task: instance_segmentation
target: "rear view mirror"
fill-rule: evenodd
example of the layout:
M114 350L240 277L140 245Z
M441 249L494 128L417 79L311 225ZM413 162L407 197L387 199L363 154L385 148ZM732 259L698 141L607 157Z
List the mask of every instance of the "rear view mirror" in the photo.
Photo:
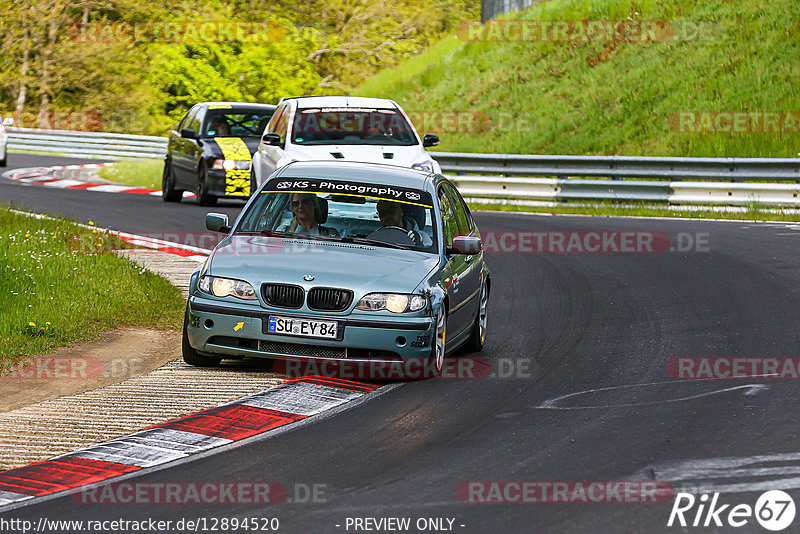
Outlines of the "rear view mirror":
M185 128L180 130L180 133L181 137L191 139L196 139L196 133L194 129Z
M275 146L281 146L280 135L274 132L264 134L262 140L265 144Z
M423 137L423 147L430 147L438 145L440 141L438 135L432 134L425 134Z
M206 228L211 231L223 233L227 233L230 232L231 228L229 225L228 216L224 214L214 213L208 213L206 216Z
M453 244L450 248L449 252L457 254L461 254L472 255L480 253L482 249L482 243L479 237L465 236L458 236L453 238Z

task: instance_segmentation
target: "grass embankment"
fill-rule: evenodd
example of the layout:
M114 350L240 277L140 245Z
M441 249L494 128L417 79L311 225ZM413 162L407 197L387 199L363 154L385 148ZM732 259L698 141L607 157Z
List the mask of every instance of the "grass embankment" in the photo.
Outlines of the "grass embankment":
M106 330L121 326L143 326L160 329L179 328L182 322L185 303L178 289L168 283L165 279L139 267L111 251L124 246L116 237L103 231L84 228L65 220L39 219L15 213L4 207L0 207L0 330L0 371L29 355L46 352L70 343L91 340Z
M393 98L410 111L459 112L475 118L471 127L441 127L434 118L418 128L442 135L440 150L489 153L633 155L719 157L796 157L800 149L800 124L781 118L779 132L751 132L758 127L737 127L740 133L725 133L706 128L698 113L696 125L705 133L681 133L676 114L687 111L710 112L787 112L800 110L800 65L798 61L800 4L795 0L673 0L661 3L654 0L551 0L507 16L503 20L532 21L544 28L540 21L656 21L685 32L680 40L608 39L582 40L576 29L567 40L551 33L548 39L466 42L466 30L450 36L412 60L372 77L352 94ZM698 39L687 27L686 22L699 23Z
M111 166L107 166L100 169L98 173L98 177L120 184L147 188L152 189L160 189L164 164L163 159L138 159L134 160L123 160L116 162Z

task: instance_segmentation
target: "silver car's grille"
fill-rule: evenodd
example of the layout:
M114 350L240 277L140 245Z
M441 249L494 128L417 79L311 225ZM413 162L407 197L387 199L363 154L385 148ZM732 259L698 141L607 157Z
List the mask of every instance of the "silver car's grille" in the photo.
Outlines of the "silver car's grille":
M307 302L309 308L314 310L323 311L343 311L347 309L353 300L353 292L349 290L334 288L314 288L309 291Z
M312 345L296 343L276 342L273 341L259 340L259 351L281 354L304 356L327 358L347 358L347 349L343 347L335 347Z
M304 291L302 287L296 285L280 284L262 284L262 294L266 302L271 306L296 309L301 307L303 303Z

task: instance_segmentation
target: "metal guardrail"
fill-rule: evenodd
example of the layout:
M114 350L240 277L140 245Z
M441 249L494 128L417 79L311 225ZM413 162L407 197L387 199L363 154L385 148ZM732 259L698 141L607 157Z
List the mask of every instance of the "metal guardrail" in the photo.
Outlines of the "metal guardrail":
M110 160L128 158L161 158L166 154L167 146L167 138L161 137L110 133L16 128L8 128L8 149L29 150L56 153L79 157L96 157Z
M755 202L773 206L800 207L800 158L690 158L599 156L527 155L431 152L433 156L466 197L476 199L527 201L591 201L604 200L685 204L741 205ZM105 159L142 158L161 158L166 154L167 138L161 137L107 133L9 128L9 149L31 150ZM716 180L707 182L695 180Z
M594 177L623 178L644 178L666 180L697 179L715 179L735 181L800 181L800 158L691 158L667 157L586 156L482 154L437 152L432 154L446 173L460 174L464 173L515 176Z
M771 206L800 207L800 158L678 158L656 157L514 155L496 154L450 153L440 152L431 154L459 188L464 196L473 199L502 199L520 201L591 201L604 200L682 204L742 205L757 203ZM767 183L763 182L796 182L792 183Z

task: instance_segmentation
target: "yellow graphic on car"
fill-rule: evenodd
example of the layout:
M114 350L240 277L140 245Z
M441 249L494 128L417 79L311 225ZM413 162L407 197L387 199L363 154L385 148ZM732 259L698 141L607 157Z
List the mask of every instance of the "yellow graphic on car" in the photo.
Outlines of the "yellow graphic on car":
M250 170L232 169L230 170L225 170L226 183L225 194L228 196L250 196ZM224 160L245 161L249 162L251 159L251 153L242 139L232 137L230 138L217 138L213 140L220 146Z
M238 322L234 328L234 331L238 331L242 329L243 328L244 322Z

